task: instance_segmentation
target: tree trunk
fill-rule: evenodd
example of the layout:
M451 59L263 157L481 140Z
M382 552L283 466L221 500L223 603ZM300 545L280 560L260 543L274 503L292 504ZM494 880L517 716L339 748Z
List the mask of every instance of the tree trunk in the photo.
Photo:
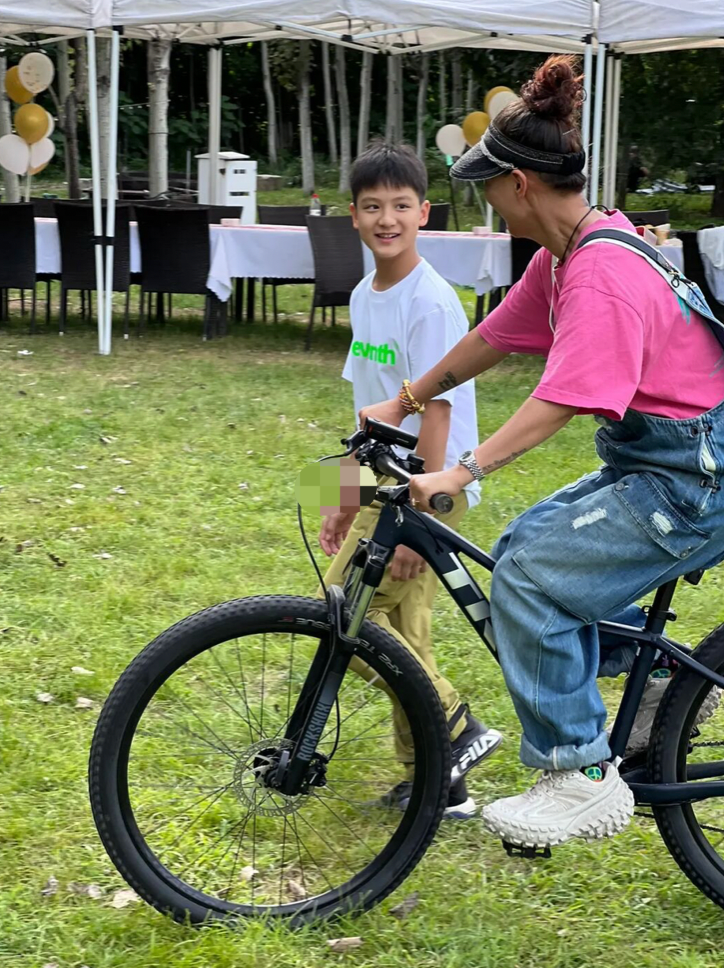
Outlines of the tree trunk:
M5 77L7 69L7 58L3 53L0 57L0 136L4 136L12 133L10 103L5 93ZM20 197L18 175L3 169L6 202L18 202Z
M310 193L314 191L315 183L310 101L310 41L299 41L298 83L299 122L302 169L302 187L305 192Z
M167 39L155 39L148 42L147 49L147 59L149 106L149 134L148 153L149 175L149 193L152 198L168 190L168 118L171 41Z
M452 111L454 123L460 123L463 118L463 91L462 76L461 53L460 49L454 49L451 54L452 72Z
M365 150L369 140L369 126L373 62L374 53L366 51L363 54L360 85L360 102L357 135L357 156Z
M261 42L263 80L267 109L267 144L269 161L271 165L276 166L278 161L277 150L277 138L276 109L274 91L271 73L269 65L268 46L267 41Z
M393 141L395 137L396 114L395 80L396 72L393 56L387 55L387 87L386 108L385 141L389 143Z
M430 56L426 53L421 54L418 86L416 120L416 152L419 159L424 161L426 148L426 136L425 127L427 96L427 92L429 77L429 70Z
M399 55L394 58L396 62L395 80L396 94L396 127L397 131L396 140L402 140L404 137L404 96L403 81L404 55Z
M467 73L466 96L466 103L465 105L466 115L470 113L476 109L477 92L477 84L474 78L473 72L470 68ZM464 185L464 190L463 201L466 206L470 206L474 204L474 192L472 182L466 181Z
M351 164L351 131L349 103L346 74L345 48L341 46L336 46L335 51L336 84L339 104L340 124L340 168L339 191L345 192L349 191L349 176Z
M710 214L718 218L724 218L724 173L720 172L716 177L715 182L715 190L713 194Z
M438 57L439 85L439 106L440 124L444 126L447 122L448 111L447 100L447 63L445 51L440 51Z
M110 113L110 73L111 51L111 38L96 37L96 58L98 110L101 176L101 195L104 199L108 197L107 172Z
M337 167L339 163L339 156L337 146L336 119L333 88L331 78L329 51L330 45L322 41L322 57L324 92L324 107L326 119L328 139L328 149L331 166ZM342 95L339 91L340 103L340 116L342 111L341 100Z

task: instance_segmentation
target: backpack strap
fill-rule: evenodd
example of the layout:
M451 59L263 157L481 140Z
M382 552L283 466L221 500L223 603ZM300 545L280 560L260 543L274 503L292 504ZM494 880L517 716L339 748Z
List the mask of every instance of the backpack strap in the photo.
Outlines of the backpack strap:
M615 245L628 249L643 258L667 283L678 299L705 319L722 347L724 348L724 324L714 315L698 285L689 279L667 260L661 252L637 234L623 229L608 228L590 232L576 245L577 250L590 243L601 243Z

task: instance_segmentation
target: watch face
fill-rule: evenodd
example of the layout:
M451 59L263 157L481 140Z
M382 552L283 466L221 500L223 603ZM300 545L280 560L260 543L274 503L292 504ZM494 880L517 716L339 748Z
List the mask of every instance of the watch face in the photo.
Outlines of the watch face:
M473 455L473 451L469 450L465 452L464 452L459 459L461 461L470 459Z

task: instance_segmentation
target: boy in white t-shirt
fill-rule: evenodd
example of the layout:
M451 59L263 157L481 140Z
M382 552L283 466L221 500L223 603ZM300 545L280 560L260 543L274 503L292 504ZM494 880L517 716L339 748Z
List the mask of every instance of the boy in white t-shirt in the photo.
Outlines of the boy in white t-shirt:
M409 146L375 142L357 159L351 171L352 217L363 242L372 250L376 269L360 282L351 296L350 313L353 336L343 376L353 384L355 411L396 395L403 379L412 381L429 370L468 332L469 324L455 291L416 251L418 229L426 224L429 212L426 169ZM435 685L448 718L453 754L452 784L446 816L462 819L472 816L476 805L467 792L464 775L500 745L501 734L477 721L461 703L455 688L439 673L433 655L431 637L432 604L438 580L425 561L410 548L399 546L368 613L371 620L385 628L417 656ZM426 473L456 466L459 454L478 445L473 381L453 387L428 404L424 413L407 416L401 426L420 438L416 452L425 459ZM319 543L328 556L337 555L325 577L325 584L343 584L346 568L360 538L373 536L381 508L375 504L355 514L337 513L324 518ZM399 707L392 708L398 758L411 769L413 756L406 721ZM439 519L456 528L467 509L479 502L479 486L474 482L457 497L452 511ZM405 779L382 798L385 805L405 809L412 784Z

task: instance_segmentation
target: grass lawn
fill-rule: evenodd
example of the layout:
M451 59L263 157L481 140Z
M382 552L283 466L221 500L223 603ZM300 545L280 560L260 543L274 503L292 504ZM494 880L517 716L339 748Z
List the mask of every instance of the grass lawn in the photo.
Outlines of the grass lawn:
M264 593L312 594L315 580L296 528L293 482L302 464L332 451L353 423L351 391L340 378L349 332L344 325L318 332L312 354L301 351L306 295L290 290L279 301L290 312L278 326L235 327L227 340L201 343L198 313L188 307L164 330L151 328L144 339L116 340L112 357L99 358L92 329L76 320L63 340L51 333L29 338L17 319L0 334L0 568L0 637L3 659L0 669L0 965L9 968L158 968L213 968L320 966L339 963L380 968L586 968L597 965L625 968L713 968L720 965L722 911L698 893L667 854L651 821L637 819L619 838L596 845L577 843L556 849L547 863L510 858L477 822L443 827L423 862L396 894L362 918L292 933L254 923L245 930L192 930L171 923L141 902L115 910L112 895L126 886L107 858L93 827L86 791L86 759L98 708L127 662L159 631L199 608L227 599ZM435 630L439 661L476 713L505 732L506 743L488 764L472 774L471 789L479 802L521 790L531 779L517 758L518 723L494 662L444 597L436 603ZM551 441L486 482L482 505L464 522L464 533L487 548L510 518L558 486L595 467L592 420L582 417ZM541 363L513 358L478 382L480 434L491 433L535 387ZM694 642L723 618L722 577L715 571L698 587L684 586L678 596L676 637ZM363 946L342 956L329 952L326 938L361 935ZM389 909L415 890L420 902L405 920L392 918ZM97 899L72 889L71 885L99 885ZM614 704L622 683L609 683L604 692ZM51 876L59 881L55 894L40 894ZM91 699L95 708L76 709L77 697ZM52 703L38 702L38 693L52 694Z

